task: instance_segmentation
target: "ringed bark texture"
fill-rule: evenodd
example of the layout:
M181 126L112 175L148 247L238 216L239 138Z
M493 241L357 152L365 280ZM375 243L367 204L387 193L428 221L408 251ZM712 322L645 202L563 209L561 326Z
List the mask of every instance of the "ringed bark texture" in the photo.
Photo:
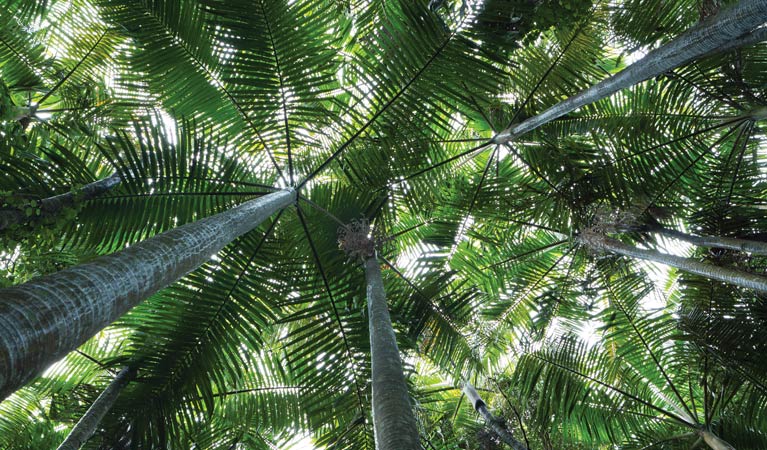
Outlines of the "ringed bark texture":
M689 234L663 227L653 231L663 235L685 241L697 246L711 248L720 248L733 250L747 252L759 255L767 255L767 243L736 238L726 237L701 236Z
M607 97L621 90L653 77L658 76L668 71L713 52L734 49L734 42L743 45L752 44L765 37L764 31L756 29L767 22L767 0L742 0L736 4L709 18L684 32L670 42L652 51L620 72L526 120L502 131L492 140L496 144L506 143L555 119L586 105Z
M22 211L14 209L4 210L0 210L0 231L1 231L13 225L22 223L33 220L54 216L62 211L64 208L74 206L77 201L87 201L95 198L107 192L116 186L121 182L121 176L116 173L106 178L90 183L75 191L66 193L40 200L41 215L38 217L29 217Z
M503 426L503 422L494 416L488 409L486 404L479 395L474 386L468 382L464 382L462 390L474 409L484 418L487 423L501 440L515 450L528 450L526 446L516 439L507 428Z
M78 450L95 432L98 425L106 414L114 404L123 388L127 385L136 372L129 367L124 367L101 394L97 398L78 422L57 450Z
M251 230L277 211L295 202L296 194L293 189L286 189L244 203L224 212L171 230L115 253L20 285L0 290L0 400L4 398L40 373L48 366L79 346L89 338L151 295L182 277L199 266L237 237Z
M382 277L377 257L373 255L365 260L365 266L371 348L372 370L372 398L374 431L376 450L421 450L420 440L416 423L413 413L409 394L395 335L388 310Z
M604 237L598 245L585 240L587 245L614 253L634 258L657 262L691 273L703 276L708 278L767 293L767 278L753 274L697 261L691 258L681 257L644 249L633 247L611 238Z

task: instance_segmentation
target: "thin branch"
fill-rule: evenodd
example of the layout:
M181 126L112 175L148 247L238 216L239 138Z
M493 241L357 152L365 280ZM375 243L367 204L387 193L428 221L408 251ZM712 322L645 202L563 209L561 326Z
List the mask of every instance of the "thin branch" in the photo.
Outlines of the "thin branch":
M742 139L741 148L731 182L725 205L730 205L735 186L736 180L743 160L744 154L748 146L749 137L754 125L754 121L750 121L744 128L744 130L742 134L738 136L738 140L733 145L733 152L738 145L740 140Z
M585 25L591 17L596 7L593 7L591 11L579 24L572 37L562 49L558 55L544 73L542 77L538 80L536 84L526 97L522 104L516 110L507 127L508 128L512 126L519 115L523 110L543 83L547 78L573 43L580 33Z
M437 163L420 170L410 175L383 188L379 188L376 192L395 186L425 173L449 163L455 160L471 154L482 150L492 144L492 141L484 141L483 143Z
M365 411L364 405L356 371L356 366L341 318L338 312L328 278L322 265L319 255L312 239L302 211L300 205L296 203L296 211L308 242L316 265L323 281L324 286L329 298L334 315L340 331L352 372L354 373L354 381L356 393L361 413Z
M108 34L109 30L105 30L95 43L89 49L86 53L66 75L62 79L58 81L56 85L47 92L37 103L42 104L46 100L72 76L77 70L80 66L91 54L95 49L101 42L106 35Z
M290 186L294 186L294 182L293 163L292 159L290 133L286 100L283 76L277 51L271 27L268 19L269 15L265 8L263 0L258 3L260 4L266 29L271 45L273 52L279 84L279 89L281 98L287 150L289 177Z
M618 297L613 291L612 285L609 280L605 280L605 285L610 293L615 304L627 319L645 349L649 354L668 385L671 389L685 410L689 415L691 419L696 420L695 414L687 404L681 395L681 394L663 367L661 362L652 350L639 329L634 322L632 317L618 299Z
M525 291L519 298L519 300L511 305L502 313L500 318L496 321L496 325L491 332L494 332L506 319L513 309L517 307L524 299L528 295L547 277L550 272L556 268L563 259L571 253L573 249L571 248L564 253L538 278L533 285L528 287Z
M199 350L208 338L208 334L212 326L218 319L224 307L231 299L235 290L244 277L263 245L270 236L282 215L285 210L280 210L262 237L245 265L243 266L233 284L227 292L224 298L219 304L217 308L205 325L205 327L195 340L193 345L188 347L183 356L176 358L176 362L184 362L188 356ZM171 375L163 389L173 381L173 375L177 375L177 372L172 371Z
M308 204L312 207L321 212L341 226L347 225L333 214L313 201L304 196L299 194L298 198Z
M423 293L420 288L400 271L396 268L397 267L384 257L378 254L378 258L385 264L399 277L418 294L421 298L425 300L427 304L433 312L453 328L457 334L463 337L463 334L459 331L457 326L453 322L440 307L438 307L430 297Z
M455 242L452 247L447 259L447 264L449 265L458 248L458 246L468 231L467 226L468 220L471 215L480 191L481 191L483 185L498 149L498 146L496 146L488 159L476 188L473 193L469 207L458 230L458 236L456 236Z
M107 366L107 365L88 354L76 348L75 352L81 356L87 359L97 365L103 370L107 371L114 375L117 373L115 370Z
M533 174L544 181L554 192L561 197L565 197L559 189L544 175L539 171L530 163L525 159L524 159L514 146L510 143L506 143L505 146L521 161L528 167Z
M205 73L207 77L217 88L221 90L256 135L267 154L279 177L285 182L287 182L282 171L263 137L253 122L239 103L224 85L192 51L180 40L171 32L167 30L167 26L149 10L145 9L145 13L154 19L166 32L170 36L174 37L174 42L178 43L179 46L198 67Z
M504 391L500 387L497 380L493 380L498 392L500 392L513 412L517 420L522 433L525 444L528 449L531 449L530 445L524 425L520 414L517 409L512 403Z
M643 213L656 204L657 201L661 199L670 188L680 180L685 173L692 168L706 155L716 146L718 145L728 138L734 131L737 127L733 127L724 134L711 145L709 146L703 151L679 173L675 176L673 180L666 185L645 207L642 212ZM742 127L741 132L742 134Z
M671 419L672 419L685 426L693 429L697 429L695 424L690 423L673 413L657 406L630 393L617 387L601 381L595 378L566 366L542 357L536 354L531 354L531 356L543 362L595 383L650 408Z
M457 33L458 28L451 33L429 58L425 63L403 87L399 89L393 97L386 102L382 108L377 111L374 115L335 151L318 167L308 175L297 185L298 188L302 187L316 176L334 160L340 156L364 131L371 125L416 81L444 50Z
M610 163L603 164L601 167L606 167L641 155L664 147L679 142L684 141L693 137L715 130L744 121L745 119L741 116L725 120L713 125L670 140L635 152L629 155L621 157Z

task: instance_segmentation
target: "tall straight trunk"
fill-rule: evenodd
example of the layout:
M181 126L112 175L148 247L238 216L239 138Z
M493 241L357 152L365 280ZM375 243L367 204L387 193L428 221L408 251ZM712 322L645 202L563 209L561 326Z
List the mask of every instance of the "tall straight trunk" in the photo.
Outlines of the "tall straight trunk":
M708 446L713 450L737 450L733 446L707 430L699 430L699 434L703 439Z
M133 369L125 366L98 397L71 431L68 436L56 450L78 450L95 432L98 425L106 414L114 404L123 388L128 384L135 373Z
M475 410L484 418L487 423L501 440L515 450L528 450L526 446L516 439L504 425L502 421L492 415L488 409L486 404L482 399L472 384L467 381L463 382L463 392Z
M237 237L251 230L277 211L295 202L296 192L292 189L285 189L244 203L219 214L178 227L117 252L59 272L32 280L24 284L0 290L0 400L4 398L133 307L202 264Z
M657 251L637 248L608 237L601 236L591 237L582 235L579 240L590 247L634 258L661 263L691 273L703 276L708 278L767 293L767 278L765 277L733 269L700 262L694 259L661 253Z
M102 195L115 187L121 182L121 178L118 173L114 174L106 178L88 184L77 190L55 196L42 199L39 204L41 212L39 216L28 217L23 210L13 209L0 210L0 231L1 231L13 225L23 223L32 220L36 220L53 217L61 212L64 208L73 206L78 202L90 200Z
M377 258L375 254L364 261L367 286L367 293L372 365L372 398L374 433L377 450L421 450L420 440L412 408L406 380L404 376L401 359L387 306L384 287L379 264Z
M658 233L665 236L681 240L700 247L719 248L741 251L761 255L767 256L767 243L736 238L694 235L663 227L649 229L651 232Z
M650 78L655 77L684 64L713 52L733 49L743 45L750 45L766 37L764 31L755 29L767 22L767 0L741 0L736 4L692 27L668 43L652 51L620 72L526 120L502 131L492 140L497 144L508 142L551 121L585 105L595 102Z

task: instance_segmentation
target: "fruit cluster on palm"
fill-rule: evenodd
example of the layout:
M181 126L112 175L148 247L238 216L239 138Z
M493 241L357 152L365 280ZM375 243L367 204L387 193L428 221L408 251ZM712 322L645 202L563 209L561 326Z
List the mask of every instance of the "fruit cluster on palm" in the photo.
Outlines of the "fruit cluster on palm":
M767 2L528 0L365 1L361 0L5 0L0 12L0 376L0 448L179 449L302 448L406 450L421 449L606 449L767 448L767 268L764 122L767 110Z

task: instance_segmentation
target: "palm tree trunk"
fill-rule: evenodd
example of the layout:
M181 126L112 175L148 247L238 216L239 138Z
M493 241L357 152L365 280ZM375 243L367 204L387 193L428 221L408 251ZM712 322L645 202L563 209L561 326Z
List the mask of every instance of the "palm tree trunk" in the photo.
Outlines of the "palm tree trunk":
M693 235L663 227L658 227L650 230L650 231L687 242L700 247L721 248L746 252L767 256L767 243L736 238L724 237L702 236Z
M700 262L690 258L676 256L630 246L611 238L603 236L589 236L581 234L579 241L595 249L604 250L612 253L659 263L674 267L683 271L703 276L708 278L767 293L767 278L757 275L728 268Z
M508 142L553 120L586 105L607 97L614 93L661 74L712 52L732 49L742 45L752 44L765 37L765 32L755 29L767 22L767 0L742 0L731 7L689 29L668 43L653 51L615 75L555 105L539 114L500 132L492 141L497 144Z
M90 183L75 191L70 192L47 198L41 200L39 206L41 210L40 216L28 217L24 212L17 209L0 210L0 231L9 228L10 226L26 222L30 220L37 220L54 216L60 213L64 208L74 206L76 203L93 199L107 192L116 186L122 181L119 173L115 173L107 178Z
M387 306L383 282L377 258L374 254L365 260L365 271L366 277L372 365L372 397L374 432L377 450L421 450L420 440L403 371L401 359Z
M487 423L501 440L515 450L528 450L527 447L515 438L504 425L502 421L492 415L488 409L486 404L481 398L475 388L467 380L463 384L463 391L475 410L484 418Z
M711 432L706 430L701 430L703 431L699 431L699 434L710 448L714 450L737 450L732 445L726 442Z
M236 238L254 228L275 212L295 202L296 194L293 189L285 189L244 203L224 212L178 227L120 251L59 272L32 280L24 284L0 290L0 400L4 398L38 374L48 366L76 348L100 330L151 295L198 267Z
M98 397L71 431L68 436L56 450L79 450L82 445L94 434L98 425L105 415L111 408L122 390L129 382L136 372L129 367L124 367L107 387Z

